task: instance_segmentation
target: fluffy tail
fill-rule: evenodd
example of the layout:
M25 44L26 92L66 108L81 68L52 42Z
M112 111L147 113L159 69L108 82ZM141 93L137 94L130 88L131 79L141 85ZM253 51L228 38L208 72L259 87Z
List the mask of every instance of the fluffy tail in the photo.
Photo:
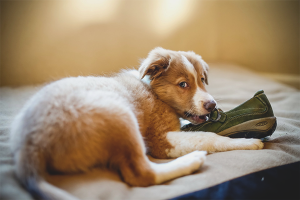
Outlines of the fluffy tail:
M48 200L79 200L66 192L50 184L43 179L42 176L45 172L45 159L38 150L34 151L25 145L24 148L15 153L15 170L17 177L23 185L31 194L35 199Z

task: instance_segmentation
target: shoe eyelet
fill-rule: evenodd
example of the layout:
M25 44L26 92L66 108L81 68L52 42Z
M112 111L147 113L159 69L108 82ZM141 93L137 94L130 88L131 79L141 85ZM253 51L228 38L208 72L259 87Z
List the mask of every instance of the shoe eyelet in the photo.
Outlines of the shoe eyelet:
M214 122L216 122L220 120L221 116L221 114L220 114L218 109L215 108L208 116L209 119L207 120ZM215 109L217 112L217 118L215 120L211 118L211 114Z

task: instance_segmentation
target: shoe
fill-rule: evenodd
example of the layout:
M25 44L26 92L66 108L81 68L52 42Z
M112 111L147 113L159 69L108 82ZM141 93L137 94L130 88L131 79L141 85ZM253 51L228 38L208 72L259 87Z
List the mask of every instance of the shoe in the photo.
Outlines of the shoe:
M233 138L263 138L272 135L275 130L277 125L276 118L273 113L272 107L263 90L259 90L252 98L235 108L227 112L224 112L220 109L215 109L210 113L206 122L197 125L189 124L186 125L181 128L182 131L194 131L213 132L219 135L223 136L227 136Z

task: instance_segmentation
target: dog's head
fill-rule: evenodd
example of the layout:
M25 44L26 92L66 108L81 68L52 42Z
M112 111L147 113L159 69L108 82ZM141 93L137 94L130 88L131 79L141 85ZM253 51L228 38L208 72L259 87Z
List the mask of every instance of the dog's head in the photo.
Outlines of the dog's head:
M162 101L173 107L179 116L190 121L194 124L199 124L206 121L206 116L215 108L216 103L212 96L208 94L205 88L205 84L208 84L207 74L208 72L208 65L203 61L201 57L193 52L171 51L158 47L151 51L146 59L142 63L139 69L141 78L144 78L148 74L151 81L150 84L153 90Z

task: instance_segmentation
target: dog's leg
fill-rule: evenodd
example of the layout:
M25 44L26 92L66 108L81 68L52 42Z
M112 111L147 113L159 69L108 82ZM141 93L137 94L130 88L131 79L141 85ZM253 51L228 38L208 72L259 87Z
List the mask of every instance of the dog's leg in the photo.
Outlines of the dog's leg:
M144 156L136 157L123 163L120 169L124 181L133 186L147 186L156 184L160 184L166 181L182 176L190 174L200 168L204 162L206 158L206 151L195 151L167 163L158 164L150 161L148 159L144 154Z
M166 136L167 141L174 147L166 150L167 157L172 158L176 158L197 150L201 150L206 151L210 153L234 150L255 150L263 148L263 144L260 139L247 139L243 138L233 139L226 137L220 136L214 133L208 132L169 132Z
M199 169L203 164L206 158L206 152L204 151L195 151L193 152L178 158L170 162L166 163L159 164L150 162L151 166L155 173L155 178L156 184L159 184L172 179L182 176L190 174L195 171Z
M146 149L141 136L138 132L138 124L132 123L130 127L131 127L131 131L126 132L131 135L130 140L128 139L118 146L119 152L114 159L118 162L119 170L124 181L130 185L135 186L146 186L163 183L164 182L181 176L190 174L195 171L199 169L204 162L206 157L206 151L195 151L174 160L168 163L161 164L157 164L150 161L146 155Z

